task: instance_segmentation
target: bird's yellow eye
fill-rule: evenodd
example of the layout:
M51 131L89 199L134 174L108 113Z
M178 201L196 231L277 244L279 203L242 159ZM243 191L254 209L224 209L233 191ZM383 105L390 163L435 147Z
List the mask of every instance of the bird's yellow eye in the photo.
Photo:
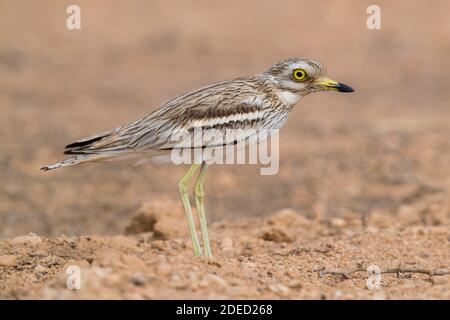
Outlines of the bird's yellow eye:
M305 70L301 69L295 69L292 74L294 80L298 81L302 81L306 79L306 74Z

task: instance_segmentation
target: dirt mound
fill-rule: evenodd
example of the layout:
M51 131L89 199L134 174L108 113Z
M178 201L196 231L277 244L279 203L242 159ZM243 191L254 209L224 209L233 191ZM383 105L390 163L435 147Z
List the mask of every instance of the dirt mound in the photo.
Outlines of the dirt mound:
M154 238L163 240L186 236L188 235L188 231L185 226L185 222L183 219L183 213L182 208L179 204L167 199L160 199L150 203L148 202L143 204L132 217L125 229L125 234L134 234L146 232L151 232Z
M215 259L212 263L193 256L190 242L185 233L186 228L182 213L172 202L164 201L142 206L130 221L127 232L146 231L135 235L107 237L70 237L42 238L32 234L0 242L0 297L5 298L59 299L191 299L199 298L230 299L249 299L275 298L292 299L343 299L450 298L449 249L450 232L447 224L437 226L401 225L401 219L391 226L388 217L381 224L382 216L377 217L376 222L367 227L355 216L330 219L307 219L288 208L264 219L252 218L219 221L211 225L211 240ZM80 273L80 289L67 289L74 270ZM375 274L366 271L368 267L380 270L379 284ZM166 209L157 213L154 208Z

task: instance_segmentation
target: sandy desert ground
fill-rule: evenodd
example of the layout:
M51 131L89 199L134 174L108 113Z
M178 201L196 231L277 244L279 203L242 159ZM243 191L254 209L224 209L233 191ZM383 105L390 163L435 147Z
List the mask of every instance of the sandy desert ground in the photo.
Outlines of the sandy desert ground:
M67 1L1 1L0 12L0 298L67 299L173 299L212 298L349 299L450 299L450 147L449 102L450 4L446 1L378 1L382 11L382 29L370 31L366 27L368 1L172 1L78 1L82 11L82 30L70 31L65 28ZM177 94L212 82L260 72L272 64L287 57L309 57L326 64L330 77L355 87L355 93L348 95L333 93L310 95L300 102L281 131L280 148L280 171L274 176L260 176L258 166L235 165L211 167L206 178L206 206L215 260L212 264L193 257L176 184L188 167L150 164L135 167L131 162L96 163L44 173L37 168L61 159L63 147L74 140L138 119ZM73 265L81 267L81 290L66 289L67 267ZM368 266L378 266L382 272L380 288L367 288Z

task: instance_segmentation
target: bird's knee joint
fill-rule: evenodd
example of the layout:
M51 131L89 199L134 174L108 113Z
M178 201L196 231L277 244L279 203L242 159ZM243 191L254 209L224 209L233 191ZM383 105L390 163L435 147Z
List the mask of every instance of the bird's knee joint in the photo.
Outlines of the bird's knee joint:
M183 194L186 193L187 193L187 188L186 184L183 183L183 182L179 182L181 183L178 183L179 192Z
M203 188L199 187L195 186L197 187L194 187L194 196L195 196L200 199L203 199L204 197L204 192Z

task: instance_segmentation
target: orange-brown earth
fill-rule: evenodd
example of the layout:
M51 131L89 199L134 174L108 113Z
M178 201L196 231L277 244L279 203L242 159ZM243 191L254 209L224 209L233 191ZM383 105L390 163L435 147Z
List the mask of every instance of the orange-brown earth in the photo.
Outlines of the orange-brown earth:
M236 220L219 221L211 225L212 248L215 254L213 263L194 257L188 235L178 232L185 229L180 208L168 200L161 203L144 205L133 217L126 230L129 235L42 238L33 234L18 237L0 242L1 298L61 299L255 299L390 299L407 298L450 299L449 236L448 224L435 226L422 226L420 213L411 208L405 208L400 219L377 213L364 222L358 216L350 215L340 218L324 219L320 217L306 219L288 208L265 218L243 218ZM67 279L75 279L67 272L73 272L73 266L79 267L80 285L79 290L68 290ZM378 267L381 273L377 287L374 273L367 272L368 267ZM436 212L432 216L437 219L443 218Z
M382 29L370 31L365 26L369 1L295 1L274 2L149 1L78 1L82 11L82 30L70 31L65 28L66 10L71 1L41 1L37 2L3 1L0 5L0 281L0 298L321 298L332 299L359 298L450 298L449 274L428 275L417 271L445 273L450 267L450 171L449 80L450 26L447 18L450 2L436 1L431 5L421 1L378 1L382 11ZM280 135L280 170L276 176L261 176L257 166L212 166L206 177L206 205L215 260L214 264L193 257L176 186L186 167L150 164L137 167L128 162L91 164L45 173L36 170L41 166L60 159L64 144L140 117L177 94L214 81L260 72L276 61L292 56L315 58L327 66L330 76L357 89L352 95L317 94L300 101ZM66 288L67 265L81 267L82 289L73 291ZM367 289L367 268L375 264L383 272L379 289Z

